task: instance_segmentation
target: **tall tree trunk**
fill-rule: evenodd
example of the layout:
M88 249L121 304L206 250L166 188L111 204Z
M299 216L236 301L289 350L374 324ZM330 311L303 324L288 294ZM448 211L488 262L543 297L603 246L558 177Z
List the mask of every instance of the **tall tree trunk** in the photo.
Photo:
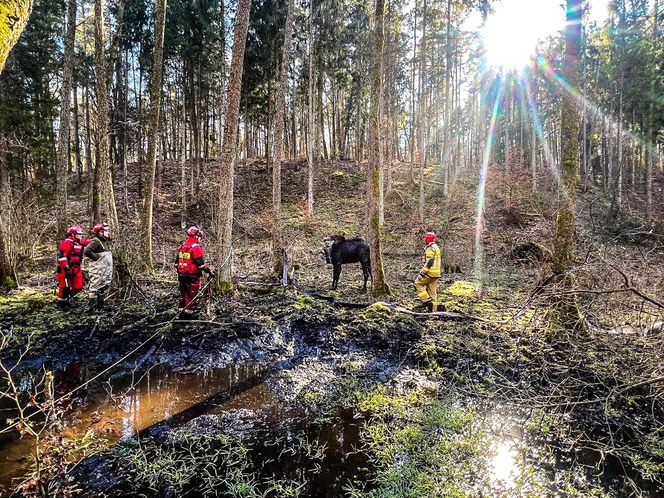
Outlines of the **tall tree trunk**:
M317 72L317 86L318 108L318 129L316 134L322 145L322 150L323 158L327 160L329 157L325 135L324 109L323 100L323 79L324 75L319 64L319 69Z
M272 208L273 221L272 240L273 269L277 274L281 274L283 267L283 254L284 248L281 213L281 158L283 150L284 122L287 80L293 30L293 24L294 0L287 0L287 13L285 23L284 43L282 49L282 57L277 92L276 110L274 122L274 132L272 156L273 161Z
M617 130L617 159L616 166L617 170L616 179L615 194L616 204L619 209L622 205L623 185L623 128L624 124L623 107L623 76L621 75L620 83L619 104L619 120Z
M1 74L10 51L18 40L28 21L33 5L33 0L0 0L0 72Z
M571 277L567 273L574 265L574 256L575 195L579 169L579 112L573 97L565 93L562 97L561 152L562 157L561 170L560 198L556 221L554 244L554 273L561 275L564 289L555 304L557 309L554 315L557 323L565 329L578 328L581 323L581 319L575 295L566 292L572 284ZM582 8L583 0L567 0L566 16L567 20L565 32L565 58L563 74L567 82L573 87L577 87L577 72L580 48Z
M73 112L74 121L73 125L74 129L74 145L76 170L78 181L80 182L82 178L82 170L83 168L81 154L80 132L79 115L78 90L75 84L73 89L74 97L73 103L74 107Z
M217 237L217 252L220 259L216 284L220 291L227 292L232 291L232 244L234 169L236 154L238 119L244 57L251 4L251 0L239 0L238 9L236 15L227 102L227 109L220 169L217 217L215 225Z
M390 289L386 281L383 264L381 235L382 227L380 219L381 204L382 200L380 195L382 170L383 166L382 121L381 116L382 96L383 57L384 35L384 12L385 0L376 0L375 7L374 46L371 76L371 103L369 123L369 159L367 167L367 206L368 228L368 241L371 253L372 291L374 296L390 294Z
M84 92L85 118L85 127L86 131L85 140L86 175L88 182L88 188L90 188L90 174L93 168L92 139L92 135L90 111L90 102L88 82L86 81ZM89 210L92 206L88 206Z
M96 80L95 85L97 105L96 112L96 169L95 174L97 178L96 189L93 193L93 216L97 222L105 216L113 228L118 229L118 218L115 204L110 161L109 120L108 64L108 60L104 48L104 0L95 0L94 8L95 14L95 74Z
M411 110L410 135L410 166L409 170L411 183L415 183L414 164L416 160L415 153L416 149L415 144L417 139L416 134L416 124L417 120L416 107L416 90L417 40L417 0L415 0L413 11L414 23L413 34L413 53L411 77Z
M64 46L61 93L60 126L58 136L58 158L56 170L56 181L57 229L59 234L65 233L68 221L67 187L69 166L69 156L71 101L71 91L74 57L74 46L76 30L76 14L77 4L76 0L68 0L67 23Z
M145 171L143 206L141 218L141 237L143 245L143 256L142 260L148 270L153 270L152 241L152 228L154 189L159 123L161 103L163 65L163 55L164 35L167 5L167 0L158 0L156 4L155 19L155 36L152 74L150 84L150 110L148 120L148 137L147 163Z
M658 36L659 0L655 0L653 10L652 29L651 62L654 66L654 70L651 75L650 90L650 94L648 112L647 136L646 145L647 150L645 187L646 193L646 212L649 220L653 219L652 186L653 178L654 160L657 150L657 138L654 132L654 123L655 83L660 72L656 51Z
M16 251L14 245L14 232L11 179L9 170L8 157L8 141L6 136L0 132L0 287L9 288L16 286Z
M418 219L421 225L424 221L425 185L424 180L424 170L427 158L426 119L425 110L426 91L425 93L426 66L427 32L426 34L427 24L427 0L424 0L423 8L422 31L422 40L420 52L419 98L418 109L419 114L418 135L419 171L419 188Z
M307 205L306 214L308 218L312 218L314 213L314 165L316 150L314 142L317 144L316 134L315 111L314 82L314 72L313 68L314 62L314 55L313 20L314 13L313 8L313 2L310 2L309 24L308 29L309 34L308 39L308 47L309 51L308 58L309 67L308 76L308 110L307 145L308 175L307 173Z
M531 169L532 183L532 187L533 193L537 191L537 136L534 122L531 126Z

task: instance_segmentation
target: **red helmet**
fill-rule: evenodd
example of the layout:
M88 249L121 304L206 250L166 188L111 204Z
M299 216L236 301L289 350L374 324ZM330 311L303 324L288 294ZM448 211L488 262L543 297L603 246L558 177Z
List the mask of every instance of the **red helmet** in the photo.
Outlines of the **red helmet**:
M194 225L194 226L189 227L186 232L187 235L190 236L199 236L201 235L201 231L199 227Z
M429 244L435 241L436 239L436 234L433 232L425 232L422 237L424 242L427 244Z
M107 223L103 222L100 222L95 224L92 230L92 231L95 236L99 235L99 233L103 231L107 232L110 231L110 227Z
M68 228L66 233L68 234L66 235L83 235L82 227L80 225L76 225Z

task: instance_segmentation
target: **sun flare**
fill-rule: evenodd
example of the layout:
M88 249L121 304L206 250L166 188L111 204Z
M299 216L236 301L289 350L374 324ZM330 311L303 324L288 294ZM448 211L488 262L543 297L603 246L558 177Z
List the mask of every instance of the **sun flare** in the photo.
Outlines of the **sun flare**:
M500 68L508 70L520 69L529 65L536 52L537 45L545 37L556 32L564 27L564 12L558 2L523 0L503 0L495 5L495 11L488 16L482 35L485 52L486 62L489 67Z

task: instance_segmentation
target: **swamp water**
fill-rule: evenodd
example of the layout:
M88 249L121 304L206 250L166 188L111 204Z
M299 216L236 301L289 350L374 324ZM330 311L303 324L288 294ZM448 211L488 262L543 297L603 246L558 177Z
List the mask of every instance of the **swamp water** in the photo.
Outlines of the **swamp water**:
M83 439L91 428L94 432L94 436L97 441L109 446L121 440L126 439L160 422L183 423L207 411L209 403L227 398L260 382L266 368L259 364L244 364L192 373L177 372L168 367L158 365L147 369L124 372L120 375L115 375L111 372L96 379L74 393L71 398L63 403L65 410L63 435L70 440ZM29 470L34 443L31 437L16 439L18 433L14 432L0 440L0 494L11 489L13 479L23 476ZM86 366L79 363L73 363L53 374L56 399L62 397L90 379L103 370L102 366ZM11 416L11 408L3 407L4 419Z
M249 447L250 458L259 470L256 475L265 482L280 480L301 485L299 496L316 497L345 496L350 483L365 483L375 477L375 468L365 452L359 451L363 418L352 412L343 412L333 419L320 423L311 423L303 412L279 402L264 381L267 369L265 364L251 363L197 372L178 372L161 364L144 370L125 371L120 375L101 376L76 393L65 410L63 435L70 440L84 440L93 430L95 442L110 447L119 442L131 440L132 436L158 434L164 427L177 428L202 415L216 415L239 411L260 412L267 431L258 431ZM564 472L571 454L546 451L528 436L523 417L502 407L478 417L477 430L485 433L480 442L485 478L482 483L466 490L476 496L523 496L519 491L534 493L529 496L571 496L563 492L551 494L553 489L561 489L557 471ZM28 473L33 441L27 438L0 440L0 497L8 494L18 479ZM62 396L94 377L104 367L73 364L55 374L56 397ZM604 464L602 481L607 489L616 489L622 477L609 458ZM597 454L575 455L576 460L590 467L597 466ZM645 492L643 496L656 497L664 495L655 489ZM582 473L577 473L576 479L584 480Z

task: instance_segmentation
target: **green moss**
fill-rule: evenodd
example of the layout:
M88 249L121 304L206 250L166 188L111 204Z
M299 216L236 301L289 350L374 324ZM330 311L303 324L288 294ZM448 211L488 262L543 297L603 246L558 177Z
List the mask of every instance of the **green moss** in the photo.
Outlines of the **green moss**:
M477 290L477 286L471 282L463 281L458 281L443 290L444 293L455 296L460 297L470 297L474 295Z
M41 292L37 292L28 288L29 289L24 289L19 292L15 292L5 296L0 296L0 313L4 313L15 314L19 311L33 310L42 308L47 304L52 301L51 297Z
M374 303L366 308L366 312L371 313L388 313L391 311L390 308L385 305L381 303Z
M300 295L297 299L293 304L293 308L298 311L304 310L304 309L312 307L313 303L312 299L306 296Z

